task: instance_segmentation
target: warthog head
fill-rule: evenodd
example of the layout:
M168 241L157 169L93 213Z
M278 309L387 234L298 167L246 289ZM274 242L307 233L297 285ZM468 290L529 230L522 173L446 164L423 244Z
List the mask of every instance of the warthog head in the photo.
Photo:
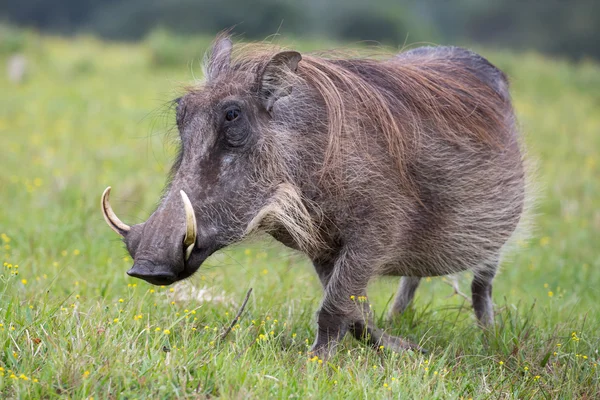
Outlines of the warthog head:
M241 239L252 231L272 224L277 215L286 218L293 214L295 219L287 225L293 225L301 218L310 219L295 188L288 184L287 168L278 167L287 160L282 159L280 149L287 144L274 137L285 132L284 126L273 122L274 103L292 93L291 81L301 57L298 52L278 52L265 62L242 66L231 66L232 42L223 36L215 42L206 66L204 86L192 89L177 101L176 119L181 141L181 149L172 171L172 179L159 206L146 222L131 227L119 220L109 205L110 186L102 195L102 209L108 225L122 236L134 263L128 274L157 285L169 284L191 276L206 258L219 249ZM305 223L301 233L298 226L288 226L288 231L307 237Z

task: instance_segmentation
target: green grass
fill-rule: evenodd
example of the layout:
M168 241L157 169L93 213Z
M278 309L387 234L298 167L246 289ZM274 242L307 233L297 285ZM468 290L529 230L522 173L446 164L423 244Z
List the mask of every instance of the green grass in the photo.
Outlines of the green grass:
M441 278L427 279L419 289L414 306L392 325L380 319L379 324L430 349L429 355L377 352L347 337L333 358L323 363L305 354L313 339L321 289L308 261L270 241L244 243L212 256L190 282L235 302L176 301L171 289L154 287L124 275L131 262L117 236L103 223L98 200L105 186L113 185L113 207L127 223L143 221L156 205L173 154L172 111L165 104L199 73L200 48L188 57L197 62L170 66L156 62L156 47L169 44L124 45L103 43L86 37L70 41L28 35L25 53L30 64L27 80L21 84L8 83L4 67L7 55L0 55L0 230L1 235L0 326L0 397L5 398L353 398L597 398L600 394L600 317L600 66L589 61L577 65L533 55L481 51L512 77L514 101L532 158L537 160L540 195L534 238L505 263L494 284L497 328L486 338L476 326L470 306ZM369 293L376 315L382 315L399 281L383 278L373 283ZM221 342L218 336L228 327L249 287L255 288L239 325ZM460 278L461 290L468 294L468 275Z

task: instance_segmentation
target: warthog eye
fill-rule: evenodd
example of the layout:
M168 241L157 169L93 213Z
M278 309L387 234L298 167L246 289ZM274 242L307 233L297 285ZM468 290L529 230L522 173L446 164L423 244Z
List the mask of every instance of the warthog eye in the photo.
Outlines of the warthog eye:
M241 110L237 108L231 108L233 109L228 109L225 114L225 119L229 122L233 121L238 118L241 113Z
M224 138L228 146L233 147L239 147L245 145L249 132L246 119L246 115L242 115L242 110L240 106L236 104L230 104L224 111L224 119L221 128Z

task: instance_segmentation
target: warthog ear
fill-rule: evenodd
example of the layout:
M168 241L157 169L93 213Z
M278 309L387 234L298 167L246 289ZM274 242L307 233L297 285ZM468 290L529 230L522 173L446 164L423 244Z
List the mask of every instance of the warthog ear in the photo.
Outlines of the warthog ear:
M301 54L295 51L286 51L275 54L267 64L258 77L258 82L259 94L262 100L264 106L267 111L271 112L274 102L281 98L289 95L292 91L292 80L290 80L290 73L296 72L298 65L302 58Z
M230 65L232 49L233 45L231 39L227 36L219 36L215 41L210 51L210 55L205 58L205 75L208 81L213 80L216 78L222 73L229 69Z

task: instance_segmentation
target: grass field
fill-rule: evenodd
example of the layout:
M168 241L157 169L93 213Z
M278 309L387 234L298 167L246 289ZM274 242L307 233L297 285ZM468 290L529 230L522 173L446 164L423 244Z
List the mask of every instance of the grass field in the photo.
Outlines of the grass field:
M141 222L150 214L161 192L174 150L173 115L167 103L200 73L199 63L160 63L162 41L136 45L108 44L89 38L67 40L26 36L24 50L28 63L28 77L21 85L8 82L4 68L8 55L0 53L0 224L2 269L0 279L0 397L5 398L345 398L600 398L600 65L589 62L572 64L528 54L480 51L512 77L514 101L532 160L537 160L540 191L534 236L506 261L494 284L497 328L486 338L476 326L470 305L442 278L427 279L419 289L413 306L393 325L380 318L380 325L429 349L429 354L377 352L348 337L343 341L336 356L325 362L306 355L315 331L314 316L321 298L320 284L307 259L274 243L256 239L212 256L190 281L197 288L205 288L215 301L201 303L182 299L182 288L155 287L124 275L131 262L117 236L103 223L98 198L106 186L113 185L112 207L128 223ZM377 317L382 315L399 282L394 278L374 281L369 293ZM222 342L219 337L232 320L249 287L254 289L242 320ZM470 295L468 275L459 277L460 290ZM203 48L182 57L198 60Z

